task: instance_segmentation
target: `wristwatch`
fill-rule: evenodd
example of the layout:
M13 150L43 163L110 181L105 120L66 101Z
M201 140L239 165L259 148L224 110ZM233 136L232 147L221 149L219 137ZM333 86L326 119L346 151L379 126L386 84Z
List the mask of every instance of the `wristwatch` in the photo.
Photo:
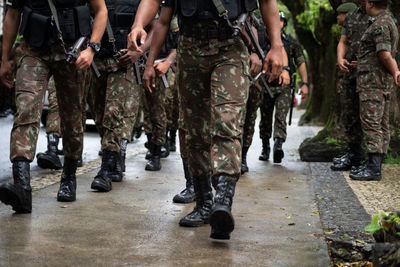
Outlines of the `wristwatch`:
M100 51L101 44L96 42L89 42L88 45L89 48L90 46L95 53L96 53Z
M283 70L285 70L289 72L290 74L290 67L288 66L283 66Z
M306 85L309 87L310 83L308 82L303 82L302 81L301 86Z

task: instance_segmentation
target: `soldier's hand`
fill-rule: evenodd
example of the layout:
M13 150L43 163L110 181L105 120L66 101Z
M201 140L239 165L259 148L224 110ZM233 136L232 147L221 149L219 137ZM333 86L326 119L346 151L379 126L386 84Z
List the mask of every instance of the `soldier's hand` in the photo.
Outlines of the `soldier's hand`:
M340 69L341 72L347 72L345 73L349 72L349 70L347 66L351 64L345 59L338 59L338 65Z
M143 76L143 84L144 88L148 90L151 94L152 92L152 88L155 88L156 84L156 73L154 67L147 65L146 66Z
M348 65L352 68L355 69L357 69L358 63L358 61L353 61Z
M164 75L168 72L169 66L170 68L171 63L166 60L162 62L158 62L153 65L154 68L157 73L158 77L160 77Z
M147 32L141 27L133 27L128 37L128 49L132 51L136 51L142 53L144 53L143 52L140 47L142 45L143 45L147 37ZM139 43L139 45L137 41L138 39L140 40Z
M126 52L126 54L118 58L119 64L120 66L125 67L133 64L137 61L141 54L140 53L136 51L132 51L127 49L122 49L119 51Z
M304 99L308 97L309 92L308 85L304 84L303 84L300 89L300 94L302 99Z
M0 77L2 82L6 87L11 88L13 87L14 83L12 73L12 67L13 61L6 60L1 62L0 73Z
M85 70L89 68L93 60L94 54L94 50L93 52L92 48L88 47L80 53L80 55L76 61L75 64L78 70Z
M287 70L283 70L279 78L279 82L282 86L283 87L290 85L290 75L288 71Z
M279 78L282 71L283 63L283 58L282 47L273 47L268 53L265 58L263 73L268 75L269 77L268 83L269 82L271 82L276 79Z
M256 53L252 53L250 56L250 74L253 78L254 77L261 71L262 67L262 62L258 55Z
M393 75L395 82L396 85L399 86L400 86L400 71L396 71L394 75Z

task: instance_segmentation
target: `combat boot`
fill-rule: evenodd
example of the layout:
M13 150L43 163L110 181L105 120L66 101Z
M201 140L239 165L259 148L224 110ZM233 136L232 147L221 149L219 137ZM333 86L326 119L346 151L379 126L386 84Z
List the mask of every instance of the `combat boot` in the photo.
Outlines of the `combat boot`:
M151 146L151 157L147 163L145 167L145 170L150 171L159 171L161 168L160 156L161 152L161 146L151 143L150 148Z
M115 169L116 161L116 157L119 157L119 154L116 152L108 150L103 150L103 155L102 160L101 167L98 173L95 177L91 185L91 188L98 191L103 192L108 192L112 190L112 174L114 167Z
M148 150L146 153L145 159L148 160L151 158L151 146L152 142L151 144L152 134L150 133L145 135L147 136L147 140L144 145Z
M141 137L143 129L143 123L141 122L139 126L140 127L135 128L134 130L135 134L135 138L138 139Z
M213 204L213 197L210 178L207 174L207 176L193 177L193 181L196 198L196 205L192 212L182 218L179 222L179 226L192 227L198 227L203 225L209 223L209 218L210 214Z
M350 171L350 177L352 180L367 181L379 181L382 179L381 174L381 169L382 155L378 153L371 153L369 154L368 155L368 159L369 158L364 168L360 170L356 173L352 171L351 173Z
M247 165L247 154L249 147L242 147L242 152L241 169L241 174L243 174L249 171L249 169Z
M83 165L83 159L81 155L77 161L77 167L82 167Z
M284 152L282 148L282 144L284 143L284 139L278 137L274 139L276 140L275 141L273 151L273 162L276 163L281 163L284 156Z
M260 157L259 155L259 160L264 161L268 161L269 159L270 150L269 139L264 139L262 140L263 146L263 147Z
M128 140L124 139L122 139L120 145L120 152L121 162L121 166L122 172L125 172L126 167L125 164L126 153L128 142Z
M47 151L43 153L38 153L36 157L37 157L37 162L38 166L44 169L55 169L57 170L62 168L62 165L59 156L58 157L59 152L58 147L59 141L59 137L54 134L55 133L51 133L47 135Z
M173 201L175 203L190 203L194 201L195 199L195 192L193 182L193 178L189 171L188 164L186 159L182 159L183 163L185 179L186 179L186 188L178 194L174 196Z
M332 160L333 164L341 164L339 163L344 162L348 160L349 158L350 153L348 151L347 153L340 157L334 157Z
M61 202L71 202L76 200L76 190L77 186L76 179L76 174L77 164L78 160L74 160L69 158L64 158L64 162L63 171L61 177L60 187L57 196L57 200Z
M334 163L330 168L334 171L346 171L351 170L353 166L356 167L360 166L361 162L361 146L358 144L349 144L349 153L348 153L342 157L336 159L341 159L335 161L339 163Z
M215 239L230 240L230 234L234 229L234 219L231 210L235 188L237 180L233 177L222 174L217 176L213 177L213 186L216 191L214 199L214 202L210 216L211 233L210 237Z
M176 134L177 130L173 128L172 127L169 131L169 150L173 152L176 152Z
M112 182L121 182L123 178L122 164L122 160L120 154L115 152L113 154L113 164L114 165L110 166L110 173L109 177L111 178Z
M32 190L30 184L30 168L29 161L24 158L18 158L13 161L12 167L13 173L14 184L7 183L0 186L0 201L7 205L11 205L13 210L18 213L31 213L32 209Z
M169 146L168 135L166 138L166 143L165 141L164 145L161 146L161 155L160 153L161 158L166 158L168 157L170 153Z

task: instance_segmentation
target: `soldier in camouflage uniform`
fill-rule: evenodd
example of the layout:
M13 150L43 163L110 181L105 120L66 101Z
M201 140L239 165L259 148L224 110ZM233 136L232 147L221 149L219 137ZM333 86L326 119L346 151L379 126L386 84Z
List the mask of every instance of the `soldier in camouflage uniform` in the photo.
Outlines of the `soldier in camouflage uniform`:
M286 118L290 108L292 99L291 94L290 82L291 76L298 67L302 81L301 90L302 97L305 98L308 93L308 82L305 58L303 52L303 48L298 41L285 33L284 29L287 24L286 15L281 10L280 14L282 34L281 36L288 58L287 70L289 75L289 79L287 83L280 84L276 82L269 85L273 95L272 99L265 89L264 91L263 100L260 110L261 111L260 130L260 137L263 143L263 149L259 159L264 161L269 159L270 148L269 141L272 135L272 125L274 126L273 137L274 141L273 154L273 159L274 163L281 163L284 153L282 146L286 139L287 135L287 127ZM273 122L273 114L275 108L275 119Z
M233 31L228 22L217 14L224 14L233 21L243 12L249 12L257 8L257 0L229 1L229 10L217 10L212 1L183 0L169 1L164 4L169 8L163 8L159 21L163 29L155 32L149 61L154 60L165 38L175 5L181 23L177 58L178 68L177 78L184 123L187 130L186 143L188 150L188 163L190 172L193 176L194 187L196 196L196 206L192 212L180 220L180 226L199 226L209 222L211 226L211 238L228 239L235 226L231 210L236 183L240 175L241 143L245 109L250 81L247 50L242 40L238 37L233 37ZM274 79L279 76L282 64L282 46L279 36L279 21L277 3L273 0L260 1L264 19L269 27L272 44L272 49L266 58L265 71L273 64L270 79ZM130 42L133 48L137 49L136 41L138 37L143 41L146 35L141 25L145 25L155 15L161 0L143 0L130 36ZM210 180L210 176L216 192L213 202ZM162 19L164 10L166 10L166 20ZM153 69L152 77L156 77Z
M125 1L121 0L107 0L106 5L108 10L109 26L102 40L102 45L100 50L95 57L95 61L101 74L100 78L93 77L90 87L91 92L94 117L101 136L102 148L102 163L99 171L92 183L91 188L103 192L109 192L112 188L112 182L122 182L122 174L125 168L125 161L124 161L128 140L130 140L139 105L138 100L140 96L140 87L136 82L133 68L133 64L141 55L139 52L127 50L127 37L140 1L136 0ZM129 136L123 135L124 119L128 121L129 125L126 132L130 132Z
M61 120L61 130L63 138L64 157L64 163L60 186L57 196L57 201L74 201L76 197L76 174L77 161L81 155L83 147L82 100L84 96L86 69L90 67L94 54L93 46L98 45L104 31L107 11L103 1L99 0L91 0L90 3L95 15L93 29L88 47L82 51L74 64L66 63L66 55L61 42L69 46L73 45L77 39L83 35L90 35L90 11L86 1L72 1L67 4L54 1L56 12L61 12L60 5L65 16L59 21L62 37L57 34L57 29L51 21L52 13L47 1L14 0L7 2L9 6L5 20L2 62L0 72L1 81L8 87L13 87L13 80L11 74L11 66L8 60L10 50L17 34L18 26L25 39L21 45L23 54L19 62L16 77L16 101L17 109L11 134L10 157L13 164L13 172L14 184L3 184L0 188L0 200L6 204L11 205L16 212L29 213L32 207L29 164L34 158L40 123L40 119L43 105L43 98L50 76L54 77ZM65 22L76 21L74 29L80 29L74 32ZM21 23L21 12L24 16Z
M350 170L352 166L359 166L362 158L361 153L362 130L361 129L359 107L359 95L356 90L357 78L357 71L354 63L357 59L357 54L361 38L368 26L368 16L365 10L366 0L363 0L361 6L352 12L348 13L344 22L337 50L338 54L338 65L340 69L342 77L340 81L340 97L342 106L343 122L344 127L348 141L348 153L340 158L334 158L331 170L340 171Z
M391 91L394 89L394 84L400 85L400 72L395 59L397 51L399 38L398 30L393 19L393 14L389 11L390 0L367 0L366 9L367 14L371 16L370 21L370 25L362 36L359 51L357 57L357 90L359 94L360 102L360 117L362 130L365 137L365 144L368 155L368 161L358 169L353 169L350 173L350 178L354 180L381 180L381 165L388 148L390 139L389 118L389 108Z

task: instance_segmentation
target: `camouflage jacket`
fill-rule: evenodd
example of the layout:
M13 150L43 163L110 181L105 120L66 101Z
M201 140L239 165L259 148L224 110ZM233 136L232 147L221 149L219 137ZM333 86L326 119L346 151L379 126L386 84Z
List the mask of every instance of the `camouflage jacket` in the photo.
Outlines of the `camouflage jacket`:
M381 89L389 93L394 84L392 76L382 64L379 59L378 52L383 51L387 51L391 53L394 58L396 54L399 40L399 35L398 30L393 19L392 13L388 10L386 10L377 15L375 18L371 18L371 24L362 36L358 56L358 77L365 76L367 80L361 82L359 87L366 89Z

